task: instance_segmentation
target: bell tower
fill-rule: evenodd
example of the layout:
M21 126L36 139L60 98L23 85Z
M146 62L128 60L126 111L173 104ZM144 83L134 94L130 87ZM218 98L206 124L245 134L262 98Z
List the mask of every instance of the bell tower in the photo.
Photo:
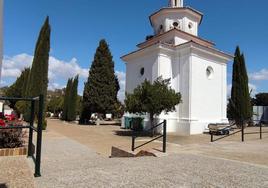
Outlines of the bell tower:
M183 7L183 0L169 0L169 7L175 8L179 7Z

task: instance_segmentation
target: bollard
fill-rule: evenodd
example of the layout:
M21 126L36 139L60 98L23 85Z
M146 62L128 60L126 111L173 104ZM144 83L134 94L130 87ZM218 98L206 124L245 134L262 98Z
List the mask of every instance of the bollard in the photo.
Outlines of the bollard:
M35 106L35 102L33 99L31 102L31 109L30 124L29 133L28 148L28 157L33 156L32 145L33 135L33 131L32 127L34 126L34 120Z
M166 120L164 120L163 129L163 152L166 153Z

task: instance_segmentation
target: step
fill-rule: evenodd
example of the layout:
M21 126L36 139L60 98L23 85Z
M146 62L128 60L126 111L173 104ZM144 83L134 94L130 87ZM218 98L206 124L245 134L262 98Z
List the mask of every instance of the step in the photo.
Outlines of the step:
M124 147L116 146L112 146L111 150L111 154L110 158L123 158L140 157L160 157L167 156L167 153L163 153L161 150L155 149L138 149L134 151L135 152L129 150Z

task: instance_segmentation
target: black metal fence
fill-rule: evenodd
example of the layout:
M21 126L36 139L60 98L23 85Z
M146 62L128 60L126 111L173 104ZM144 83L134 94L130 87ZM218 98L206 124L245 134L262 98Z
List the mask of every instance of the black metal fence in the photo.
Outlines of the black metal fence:
M44 101L44 97L45 96L41 95L39 97L31 98L20 98L4 97L0 97L0 100L9 101L26 101L31 102L31 112L29 125L25 126L16 126L0 127L0 131L2 129L29 129L28 150L28 154L27 156L32 158L34 162L35 166L35 171L34 176L36 177L40 177L41 175L40 171L41 157L42 136L42 132L43 114ZM37 101L39 106L37 126L36 128L34 124L35 120L35 110L36 105ZM37 134L36 145L36 155L34 155L34 153L33 134L34 130Z
M214 142L225 138L236 134L241 132L241 141L244 142L245 140L245 135L255 134L259 135L259 138L262 139L262 135L266 133L268 133L267 131L263 131L263 126L264 128L262 121L258 121L258 122L257 126L254 126L259 128L259 131L251 132L246 132L247 128L248 128L242 120L241 126L240 128L235 124L228 126L225 127L216 131L211 131L209 132L211 137L211 142ZM228 132L228 134L220 136L215 134L217 133L215 132L225 132L226 130L232 130L230 129L237 130L229 134L229 131ZM215 140L214 137L217 136L217 137Z
M131 150L134 151L134 150L139 148L152 142L158 139L163 138L163 141L162 150L164 154L166 151L166 138L167 134L166 133L167 131L166 130L167 124L165 119L164 121L160 123L145 131L141 132L134 132L134 134L132 136L132 143ZM144 133L148 133L151 134L156 129L161 126L163 126L163 133L160 135L154 138L149 141L147 141L147 142L137 146L135 146L135 142L136 138L141 137L141 135L144 135Z

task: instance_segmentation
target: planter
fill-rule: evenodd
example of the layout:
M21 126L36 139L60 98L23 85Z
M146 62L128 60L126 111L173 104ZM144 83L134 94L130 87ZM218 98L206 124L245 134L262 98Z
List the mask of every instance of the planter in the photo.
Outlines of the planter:
M27 155L27 149L28 151L27 147L21 147L17 148L6 148L0 149L0 157L3 156L20 156Z

